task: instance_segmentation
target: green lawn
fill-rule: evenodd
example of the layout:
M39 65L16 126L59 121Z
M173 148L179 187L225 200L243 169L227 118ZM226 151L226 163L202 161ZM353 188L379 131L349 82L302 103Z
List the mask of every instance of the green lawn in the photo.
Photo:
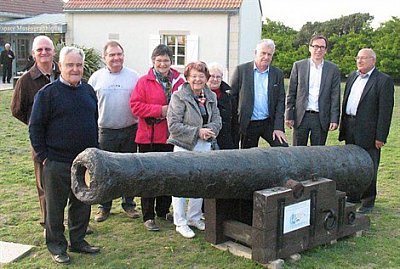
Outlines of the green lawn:
M191 240L185 239L176 233L173 225L164 221L159 221L162 230L157 233L146 232L140 219L131 220L127 218L120 206L120 201L114 201L112 215L106 222L98 223L90 222L97 232L86 237L89 242L102 247L100 255L92 256L71 253L72 263L69 268L230 268L264 268L251 260L244 259L216 249L204 240L204 233L198 231L195 238ZM400 87L396 87L396 103L390 136L387 144L383 149L378 182L379 192L375 210L371 217L371 227L365 236L342 239L333 245L323 246L301 253L301 260L293 264L285 263L285 268L400 268L400 186L399 182L400 166L400 156L399 91ZM42 229L38 222L39 218L39 209L28 140L27 127L12 117L9 108L12 91L1 91L0 97L0 240L28 244L36 246L29 255L12 264L5 265L4 268L60 268L51 259L44 242ZM337 130L329 135L328 145L337 145ZM92 207L92 216L96 210L96 206Z

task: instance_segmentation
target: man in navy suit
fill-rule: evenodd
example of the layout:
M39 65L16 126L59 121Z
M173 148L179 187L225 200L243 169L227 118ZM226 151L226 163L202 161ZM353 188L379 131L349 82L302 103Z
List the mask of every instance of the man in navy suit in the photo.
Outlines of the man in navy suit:
M272 146L288 146L286 136L284 132L285 90L284 92L284 76L281 70L272 66L271 63L275 49L274 41L270 39L265 39L257 44L255 51L255 60L237 66L232 76L231 83L231 93L234 99L236 113L235 114L237 126L236 127L237 131L240 135L240 140L241 148L248 148L257 147L260 136L264 139Z
M361 202L361 206L357 211L361 213L370 213L374 206L377 193L376 187L377 181L377 172L379 164L381 148L385 145L390 127L394 102L394 84L392 79L387 75L379 71L375 68L376 58L375 52L369 48L364 48L359 51L356 59L358 70L352 73L347 80L345 89L339 135L339 140L343 141L347 144L356 144L368 151L373 161L375 174L373 180L364 193L360 196L352 194L347 194L349 202Z
M321 35L315 35L310 39L309 46L310 58L301 60L294 63L290 77L288 93L286 101L286 124L289 128L293 128L293 146L306 146L309 138L312 145L325 145L328 133L328 131L332 131L337 129L339 121L340 103L340 73L338 67L334 64L324 59L327 49L328 43L326 38Z

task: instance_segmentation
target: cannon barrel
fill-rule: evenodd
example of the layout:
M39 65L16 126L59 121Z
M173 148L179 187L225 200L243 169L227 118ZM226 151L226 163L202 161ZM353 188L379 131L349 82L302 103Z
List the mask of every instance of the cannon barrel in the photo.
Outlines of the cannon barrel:
M181 197L195 197L229 199L252 199L253 191L279 186L284 186L289 179L300 181L311 179L315 177L324 177L336 181L337 189L345 192L362 193L370 183L374 173L372 160L365 150L355 145L344 146L326 146L275 148L257 148L242 150L225 150L206 152L130 153L112 153L93 148L87 149L78 155L71 168L72 190L76 197L82 201L91 204L104 202L123 196L132 196L151 197L165 195L171 195Z

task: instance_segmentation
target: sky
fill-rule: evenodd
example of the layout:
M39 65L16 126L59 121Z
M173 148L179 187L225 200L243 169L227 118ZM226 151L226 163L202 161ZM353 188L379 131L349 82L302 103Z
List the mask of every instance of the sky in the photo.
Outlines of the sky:
M392 16L400 17L400 0L333 0L329 1L325 0L261 0L263 12L263 16L274 21L279 21L288 26L296 30L300 30L301 27L308 22L321 22L356 13L368 13L374 17L372 25L375 29L383 22L390 20Z

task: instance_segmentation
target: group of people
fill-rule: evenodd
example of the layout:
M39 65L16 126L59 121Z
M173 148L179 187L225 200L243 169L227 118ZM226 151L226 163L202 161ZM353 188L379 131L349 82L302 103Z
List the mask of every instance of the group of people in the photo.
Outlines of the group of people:
M73 160L80 152L89 147L98 147L106 151L132 153L224 150L257 147L261 136L272 146L288 146L284 123L293 130L293 145L306 146L310 136L311 145L325 145L328 131L338 129L340 110L340 74L336 65L324 59L329 44L324 36L313 36L309 43L310 58L294 63L290 78L288 94L285 94L283 71L271 65L275 49L275 43L269 39L262 40L256 46L254 60L236 67L231 77L230 86L223 80L223 67L216 63L209 64L199 61L186 64L183 74L172 68L173 53L167 45L159 44L151 54L152 66L146 74L140 77L138 73L124 66L124 48L116 41L108 41L103 48L104 67L92 74L87 84L82 80L84 57L83 50L73 47L65 47L61 50L58 65L52 61L55 53L52 41L47 36L37 36L32 43L32 53L35 63L17 82L12 100L11 108L14 116L29 126L29 132L42 217L41 223L45 228L46 245L56 263L70 263L70 258L66 250L82 253L96 253L101 250L85 241L90 215L90 207L76 199L70 188L70 168ZM356 58L357 70L349 76L345 89L339 136L347 144L356 144L366 149L374 161L375 179L362 196L348 194L349 201L362 203L359 212L367 213L372 210L376 196L376 174L379 163L380 150L388 136L393 106L394 85L390 77L375 69L376 55L372 49L365 48L360 50ZM199 198L160 196L156 197L141 197L141 211L145 229L157 232L160 228L155 219L173 221L177 232L186 238L192 238L196 235L191 227L201 230L206 229L202 214L203 199ZM122 208L131 219L140 217L133 197L122 197ZM105 221L111 214L112 200L100 204L94 219L98 222ZM68 202L68 215L69 245L64 235L64 210ZM172 204L173 213L169 212Z

